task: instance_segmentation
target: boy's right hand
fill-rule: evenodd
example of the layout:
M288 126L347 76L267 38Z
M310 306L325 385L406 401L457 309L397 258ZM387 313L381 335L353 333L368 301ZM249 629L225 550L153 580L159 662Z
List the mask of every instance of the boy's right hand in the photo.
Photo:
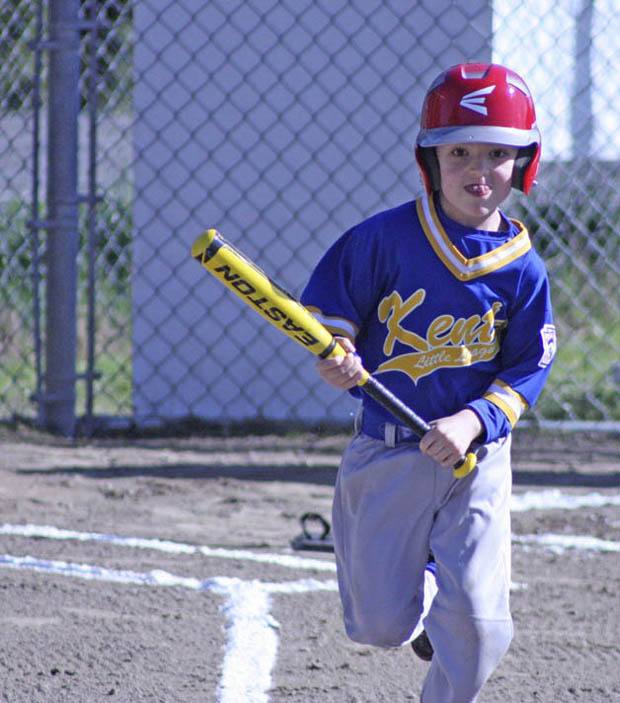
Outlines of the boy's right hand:
M322 379L334 387L341 390L348 390L357 385L364 375L363 370L363 366L360 358L355 352L355 348L352 342L346 337L335 337L336 340L345 351L346 355L319 360L316 365L317 370Z

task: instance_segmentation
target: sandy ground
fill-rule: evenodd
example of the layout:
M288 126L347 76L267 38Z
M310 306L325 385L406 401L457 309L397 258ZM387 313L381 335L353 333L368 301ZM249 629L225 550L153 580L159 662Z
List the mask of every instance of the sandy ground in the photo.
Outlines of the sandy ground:
M406 649L385 651L353 644L343 635L331 553L292 551L289 541L300 532L299 516L310 509L328 517L334 479L345 437L297 436L69 441L22 430L0 430L0 505L2 512L0 576L0 700L13 703L114 701L126 703L160 702L278 703L360 703L416 701L427 666ZM481 695L480 703L569 702L607 703L620 700L620 437L528 434L516 433L514 453L514 498L542 500L538 508L513 511L513 613L517 632L511 649ZM546 546L535 541L552 537L555 542ZM128 536L150 541L121 541ZM554 507L554 497L567 507Z

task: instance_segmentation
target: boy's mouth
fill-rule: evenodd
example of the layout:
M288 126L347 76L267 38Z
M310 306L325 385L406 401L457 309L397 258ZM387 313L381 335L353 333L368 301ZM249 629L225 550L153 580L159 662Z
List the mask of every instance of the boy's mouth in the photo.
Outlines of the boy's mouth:
M489 186L485 184L470 184L465 186L465 190L470 194L477 197L483 197L489 194L491 190Z

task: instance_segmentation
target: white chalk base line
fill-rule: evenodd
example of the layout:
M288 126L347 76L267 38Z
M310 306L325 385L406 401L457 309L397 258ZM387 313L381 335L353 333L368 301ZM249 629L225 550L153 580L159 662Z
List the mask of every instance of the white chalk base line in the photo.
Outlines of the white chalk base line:
M0 534L15 536L61 540L72 540L86 542L100 542L122 547L153 550L173 554L198 554L209 557L250 561L281 566L288 568L335 572L336 567L333 561L314 559L282 554L257 553L246 550L235 550L196 545L152 538L126 537L109 534L90 532L82 532L43 525L16 525L7 523L0 526Z
M20 557L5 554L0 556L0 568L18 569L79 578L85 580L149 586L178 587L198 591L211 591L226 598L221 610L226 616L227 642L217 694L217 703L267 703L273 668L277 657L279 623L271 616L271 594L296 594L317 591L337 592L337 584L335 580L322 581L307 579L283 583L268 583L257 581L243 581L237 578L216 577L204 580L179 576L160 570L145 572L109 569L104 567L60 561L38 559L30 556Z

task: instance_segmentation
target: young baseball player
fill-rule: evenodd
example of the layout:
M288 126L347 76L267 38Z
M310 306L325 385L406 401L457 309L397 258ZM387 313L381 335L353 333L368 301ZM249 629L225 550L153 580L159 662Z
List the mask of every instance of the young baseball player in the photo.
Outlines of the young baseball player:
M547 274L522 222L509 219L499 208L514 187L528 194L534 182L540 157L540 137L531 93L520 75L500 65L461 64L437 76L425 98L415 152L425 189L423 197L369 218L346 232L327 252L312 275L301 299L337 337L348 355L318 362L319 375L335 388L355 390L362 364L433 426L420 441L371 399L364 397L355 435L343 456L334 495L333 533L346 632L357 642L392 648L408 642L420 631L425 568L432 551L438 590L424 623L431 662L421 693L422 703L467 703L473 701L507 650L514 630L509 609L510 563L510 432L524 410L534 404L546 381L556 348ZM451 467L471 445L478 450L477 468L464 479L455 479Z

